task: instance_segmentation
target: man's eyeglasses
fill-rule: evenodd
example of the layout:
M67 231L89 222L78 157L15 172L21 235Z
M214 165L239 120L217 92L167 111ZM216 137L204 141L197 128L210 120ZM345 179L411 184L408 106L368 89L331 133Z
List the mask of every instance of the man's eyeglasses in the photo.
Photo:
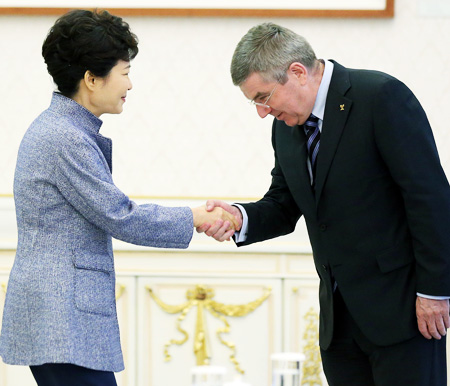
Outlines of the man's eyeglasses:
M255 106L256 107L262 107L267 109L271 109L271 108L268 104L269 101L279 84L279 82L277 82L277 83L272 90L267 98L263 103L255 102L255 100L250 100L249 102L250 104Z

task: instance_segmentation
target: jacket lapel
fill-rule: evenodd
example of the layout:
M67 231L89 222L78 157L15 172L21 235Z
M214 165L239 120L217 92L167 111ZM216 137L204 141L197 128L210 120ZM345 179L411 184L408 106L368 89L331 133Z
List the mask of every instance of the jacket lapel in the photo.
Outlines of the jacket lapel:
M334 62L334 68L329 90L327 96L320 145L319 154L317 159L315 193L316 204L318 204L326 179L334 157L352 105L352 101L344 96L347 90L351 87L348 74L345 68Z

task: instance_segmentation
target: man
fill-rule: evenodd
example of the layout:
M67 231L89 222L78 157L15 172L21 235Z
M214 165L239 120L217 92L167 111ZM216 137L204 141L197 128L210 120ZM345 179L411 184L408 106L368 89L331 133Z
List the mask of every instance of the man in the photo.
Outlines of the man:
M260 117L274 116L272 142L276 154L270 189L259 202L232 206L217 200L207 201L209 209L219 205L236 216L243 228L234 235L238 247L293 232L300 215L305 217L317 271L320 277L320 343L324 371L330 385L355 386L363 385L390 386L397 385L444 386L446 381L445 336L449 326L450 266L450 187L440 163L429 122L419 102L404 84L390 76L379 72L348 69L333 61L318 60L307 40L287 29L268 22L252 28L240 41L234 53L231 68L233 82L255 106ZM198 228L221 242L233 236L233 231L227 231L228 223L219 221L210 226Z

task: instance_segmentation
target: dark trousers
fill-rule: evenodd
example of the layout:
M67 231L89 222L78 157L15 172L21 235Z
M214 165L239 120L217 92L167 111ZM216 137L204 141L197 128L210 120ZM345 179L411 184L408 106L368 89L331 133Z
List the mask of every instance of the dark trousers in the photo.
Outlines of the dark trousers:
M332 344L327 350L321 350L323 369L330 386L447 386L446 361L446 341L444 336L441 340L427 340L420 333L413 339L390 346L376 346L368 340L357 326L348 311L338 289L335 294L335 326Z
M30 366L30 368L38 386L117 386L116 380L113 372L101 371L86 368L70 364L60 364L51 363L37 366Z

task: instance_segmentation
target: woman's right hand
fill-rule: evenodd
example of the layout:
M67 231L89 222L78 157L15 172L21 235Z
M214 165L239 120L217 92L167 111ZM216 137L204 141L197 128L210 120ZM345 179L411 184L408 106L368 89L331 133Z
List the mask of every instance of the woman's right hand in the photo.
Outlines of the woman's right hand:
M220 207L215 207L212 211L207 211L206 205L205 205L191 209L193 214L194 227L197 228L206 224L210 225L215 224L217 220L223 221L223 225L229 224L227 228L229 230L235 230L240 228L240 225L237 219L232 214Z

